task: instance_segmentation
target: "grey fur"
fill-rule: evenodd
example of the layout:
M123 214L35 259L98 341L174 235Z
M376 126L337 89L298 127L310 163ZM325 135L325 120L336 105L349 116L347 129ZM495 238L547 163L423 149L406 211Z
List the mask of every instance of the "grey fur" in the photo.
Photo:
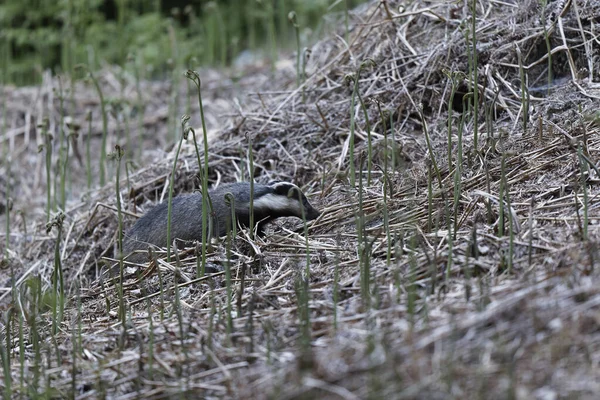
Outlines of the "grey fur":
M302 210L298 205L303 205L305 217L309 221L315 219L321 214L308 201L304 195L296 185L286 182L271 182L267 185L254 183L254 219L258 233L262 234L264 224L278 217L291 216L302 218ZM225 199L226 193L230 193L234 196L236 219L240 225L245 227L249 226L250 183L246 182L225 184L209 192L209 197L213 207L214 217L213 236L225 236L231 223L231 209ZM168 202L164 201L153 208L137 221L131 229L124 235L124 255L128 255L135 250L145 250L151 245L167 247ZM185 241L202 240L202 195L198 193L176 196L172 201L171 232L171 238ZM140 262L147 257L143 254L137 254L127 258L131 261Z

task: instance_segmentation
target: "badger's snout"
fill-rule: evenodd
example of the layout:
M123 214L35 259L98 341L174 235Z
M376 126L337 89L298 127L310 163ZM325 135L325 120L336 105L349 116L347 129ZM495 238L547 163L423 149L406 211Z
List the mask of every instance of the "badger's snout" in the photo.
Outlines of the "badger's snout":
M319 211L310 204L306 204L305 211L305 216L306 220L310 221L318 218L321 214L321 212Z

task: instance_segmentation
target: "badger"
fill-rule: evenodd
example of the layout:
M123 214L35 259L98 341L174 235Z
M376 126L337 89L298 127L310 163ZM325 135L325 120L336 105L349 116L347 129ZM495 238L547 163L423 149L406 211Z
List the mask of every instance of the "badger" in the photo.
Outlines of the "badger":
M309 202L298 186L289 182L271 181L267 185L254 183L253 209L255 226L259 235L263 235L265 224L279 217L303 217L308 221L316 219L320 214ZM249 181L222 185L209 191L209 198L212 205L212 237L226 236L228 229L233 229L231 207L225 197L230 192L234 200L236 222L243 227L250 226L250 194L251 186ZM167 247L168 201L157 205L140 218L124 236L123 249L124 257L136 250L145 250L151 245L162 247ZM202 193L175 196L172 200L171 221L171 240L175 239L186 241L202 241ZM144 260L144 255L137 253L127 259L138 263Z

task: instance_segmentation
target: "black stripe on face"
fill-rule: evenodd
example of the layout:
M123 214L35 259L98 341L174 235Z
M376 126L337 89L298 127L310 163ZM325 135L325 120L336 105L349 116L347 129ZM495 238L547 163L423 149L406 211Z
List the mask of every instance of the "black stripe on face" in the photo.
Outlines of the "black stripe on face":
M290 193L291 190L293 190L292 194L297 198L298 198L298 194L295 190L299 190L297 186L293 184L286 182L280 182L272 186L275 194L287 197Z
M300 203L304 211L305 216L307 220L312 220L317 218L321 213L313 207L297 185L287 182L280 182L276 184L271 186L273 190L274 194L287 197L296 201ZM297 217L302 218L301 212Z

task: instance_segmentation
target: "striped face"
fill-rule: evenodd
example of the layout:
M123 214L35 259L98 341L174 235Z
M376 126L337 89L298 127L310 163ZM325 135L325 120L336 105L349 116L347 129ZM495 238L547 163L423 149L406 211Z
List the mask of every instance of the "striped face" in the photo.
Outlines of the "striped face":
M278 213L283 216L294 216L301 218L304 211L305 220L315 220L321 213L313 207L297 185L287 182L269 182L268 185L273 191L257 198L254 202L254 209L259 209L270 210Z

